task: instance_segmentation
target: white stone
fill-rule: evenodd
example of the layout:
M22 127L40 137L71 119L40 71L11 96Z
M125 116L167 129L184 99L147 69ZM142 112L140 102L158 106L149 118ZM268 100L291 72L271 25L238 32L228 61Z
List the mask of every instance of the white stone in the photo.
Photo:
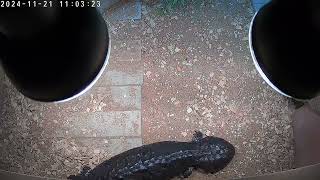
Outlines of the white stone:
M184 137L188 136L187 135L187 133L185 132L181 132L181 135Z

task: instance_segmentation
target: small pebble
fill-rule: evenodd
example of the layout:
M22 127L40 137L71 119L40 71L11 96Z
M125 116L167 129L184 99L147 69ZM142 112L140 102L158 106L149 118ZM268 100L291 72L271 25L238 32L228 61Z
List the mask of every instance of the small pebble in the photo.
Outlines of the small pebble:
M187 133L185 132L181 132L181 135L184 137L188 136L187 135Z

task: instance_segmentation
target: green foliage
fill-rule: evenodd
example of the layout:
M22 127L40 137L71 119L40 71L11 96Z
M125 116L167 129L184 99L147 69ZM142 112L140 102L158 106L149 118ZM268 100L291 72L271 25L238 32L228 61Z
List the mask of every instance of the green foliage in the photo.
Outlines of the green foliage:
M195 7L199 7L200 5L204 0L161 0L161 5L159 13L161 15L165 15L163 14L169 13L173 11L178 8L183 7L184 7L188 4L192 3L193 4L197 6Z
M166 12L170 12L174 10L179 7L186 5L186 2L187 0L162 0L162 9L166 14ZM191 0L188 0L189 1Z
M176 8L181 5L185 5L186 1L187 0L163 0L164 6L168 9L172 9Z

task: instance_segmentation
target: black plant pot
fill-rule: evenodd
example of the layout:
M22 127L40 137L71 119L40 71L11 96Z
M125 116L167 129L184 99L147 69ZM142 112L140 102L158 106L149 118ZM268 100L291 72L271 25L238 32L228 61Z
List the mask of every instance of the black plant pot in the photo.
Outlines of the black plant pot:
M109 49L110 44L107 26L104 20L95 8L75 8L71 7L65 8L53 7L51 8L11 8L1 9L0 14L0 61L7 75L15 87L24 95L32 99L47 102L53 102L66 101L78 96L86 91L92 86L102 73L108 61Z
M300 100L307 100L319 95L320 91L320 43L320 1L316 0L293 1L283 0L274 0L260 9L253 18L250 29L249 37L251 52L256 68L265 81L274 89L283 95Z

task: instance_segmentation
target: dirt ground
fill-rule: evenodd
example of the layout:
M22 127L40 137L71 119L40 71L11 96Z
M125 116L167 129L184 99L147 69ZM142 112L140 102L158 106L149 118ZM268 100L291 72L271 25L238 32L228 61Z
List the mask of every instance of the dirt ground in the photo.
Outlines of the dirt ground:
M249 24L253 15L253 11L249 1L229 1L216 0L212 1L204 1L200 6L192 5L179 8L173 12L163 15L159 15L157 7L145 7L143 21L144 26L141 37L143 44L142 58L144 62L145 73L142 98L143 138L145 144L165 140L190 140L194 131L199 130L206 134L224 138L231 142L235 145L237 153L232 162L226 169L214 176L218 178L229 178L249 176L285 170L292 168L293 150L292 130L290 117L292 110L289 100L273 91L262 79L256 71L252 62L248 45L248 32ZM195 172L190 179L209 179L213 176L205 176Z

